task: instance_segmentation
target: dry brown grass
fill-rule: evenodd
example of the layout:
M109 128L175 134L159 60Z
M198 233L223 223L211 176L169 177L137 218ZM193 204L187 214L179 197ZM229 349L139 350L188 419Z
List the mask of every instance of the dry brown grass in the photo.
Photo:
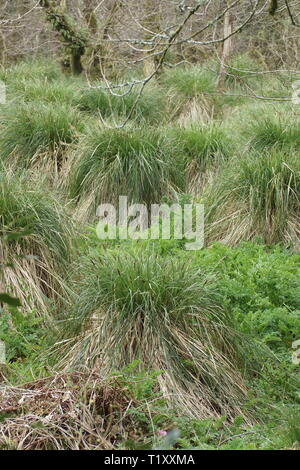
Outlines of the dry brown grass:
M78 450L115 449L119 442L129 437L140 438L142 432L130 414L130 409L134 404L125 388L117 385L115 378L104 380L97 372L88 372L84 373L72 372L57 375L25 384L21 386L12 386L5 384L0 384L0 449L35 450Z
M9 171L2 171L0 177L0 291L10 292L20 299L23 307L27 309L35 308L38 314L47 314L49 300L56 300L65 292L62 281L69 263L74 232L72 222L64 203L55 193L51 194L47 190L47 186L43 180L31 179L31 174L16 175Z

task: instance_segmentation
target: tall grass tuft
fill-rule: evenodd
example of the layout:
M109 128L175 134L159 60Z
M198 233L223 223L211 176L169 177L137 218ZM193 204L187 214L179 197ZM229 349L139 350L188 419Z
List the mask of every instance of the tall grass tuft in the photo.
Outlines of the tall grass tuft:
M1 261L4 265L0 272L0 291L9 291L21 299L22 306L29 309L36 308L37 314L46 314L49 300L57 299L59 294L62 290L62 276L68 266L73 232L72 224L61 200L56 194L49 193L42 182L34 181L30 182L28 174L19 175L2 171L0 175L0 255Z
M227 160L231 152L232 145L230 140L224 129L214 123L206 125L191 125L185 128L177 128L172 131L179 150L180 158L184 163L186 172L186 179L187 189L197 193L203 189L203 185L206 183L207 179L211 177L222 163Z
M162 257L150 249L133 249L127 246L123 249L95 253L90 257L85 257L78 270L82 274L77 286L78 292L77 302L70 313L70 326L66 327L68 338L73 334L73 339L69 343L69 351L66 355L67 344L65 342L62 365L69 367L92 367L100 361L103 373L121 369L132 362L138 360L143 370L162 370L159 385L164 394L174 403L180 406L187 414L201 418L211 416L225 415L229 418L243 412L240 407L246 392L243 377L243 366L247 348L242 349L239 336L233 328L231 319L221 307L212 279L184 260Z
M83 85L83 82L81 82L69 79L63 79L52 81L50 81L46 78L37 78L30 80L23 78L13 83L9 89L11 97L13 101L26 102L55 103L60 104L72 104L76 101L76 97L79 93L80 89Z
M0 68L0 79L4 81L9 87L15 83L19 81L24 79L29 81L31 80L40 79L45 80L51 82L63 78L63 74L58 64L53 61L45 60L40 58L31 60L22 61L8 68Z
M47 104L34 102L30 103L9 104L3 108L0 117L1 132L0 137L0 158L5 161L10 157L16 162L19 167L27 168L38 160L49 159L61 159L64 148L69 144L76 140L80 131L84 129L82 118L78 110L65 104L51 103Z
M230 86L234 86L240 84L244 86L246 85L251 86L255 86L261 81L263 76L260 72L263 72L263 67L255 60L247 54L242 54L230 58L228 62L226 67L226 71L225 82Z
M212 72L203 68L198 65L192 65L194 66L173 68L167 70L162 74L160 79L162 84L166 87L173 90L186 98L193 98L204 93L209 94L215 92L216 80L216 75Z
M207 212L209 221L208 232L214 233L213 239L223 239L231 243L236 243L242 239L251 239L256 236L262 238L266 244L279 242L294 243L299 244L300 238L299 222L300 194L300 165L297 152L280 151L276 148L269 152L252 153L245 157L231 162L230 167L221 173L217 182L212 185L207 196Z
M158 86L147 86L139 98L139 89L135 88L131 90L128 88L113 89L113 94L104 89L97 88L97 83L90 88L87 85L75 99L75 102L81 110L94 114L101 114L102 118L118 117L125 118L130 115L133 120L142 121L153 124L161 123L165 119L166 115L167 99ZM103 86L103 83L99 83L98 86ZM119 94L120 96L115 96Z
M182 175L179 171L174 157L175 147L173 140L165 138L162 133L153 129L148 130L135 128L115 129L102 128L97 125L91 127L86 135L80 140L77 153L68 163L67 171L70 196L83 204L88 214L94 212L98 204L104 202L116 202L121 195L127 195L130 202L149 204L159 202L163 196L173 194L175 189L181 184Z
M261 112L257 115L255 119L251 120L246 129L247 134L250 140L250 146L260 150L267 149L274 146L282 148L289 146L300 147L300 122L298 117L293 115L293 113L289 113L287 108L283 113L282 109L279 109L279 113L276 109L268 109L262 108Z

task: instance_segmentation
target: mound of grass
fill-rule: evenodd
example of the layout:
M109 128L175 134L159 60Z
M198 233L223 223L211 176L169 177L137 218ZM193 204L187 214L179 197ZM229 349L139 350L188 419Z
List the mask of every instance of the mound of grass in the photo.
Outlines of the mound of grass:
M188 189L193 191L203 189L203 185L207 178L209 171L216 170L221 163L229 157L232 145L225 131L220 126L213 123L208 125L192 125L186 128L177 128L172 130L178 149L181 159L184 163L186 171L186 180Z
M186 98L193 98L202 94L209 94L215 92L216 79L216 75L212 72L203 68L198 65L192 65L194 66L173 68L167 70L162 74L160 78L162 85L176 92Z
M14 102L39 102L48 103L67 104L71 104L76 101L76 96L79 91L79 83L82 87L82 82L77 83L73 80L69 79L64 79L51 81L46 78L37 78L30 80L23 78L13 83L9 89L10 95Z
M44 60L41 58L32 60L22 61L15 65L10 67L11 68L0 69L0 79L4 81L8 86L22 80L27 80L29 81L38 79L45 80L51 82L63 78L63 74L58 64L50 60Z
M31 165L35 160L40 159L42 155L48 159L54 158L59 160L66 145L71 143L78 138L78 133L84 129L82 118L78 110L65 104L51 103L47 104L46 103L22 103L15 105L9 104L1 109L0 123L1 127L0 144L1 148L0 153L0 157L4 160L12 157L19 167L25 168Z
M281 109L268 109L262 108L261 110L254 120L252 118L247 127L247 134L250 139L250 146L260 150L267 149L275 146L281 148L292 146L299 148L300 144L300 123L298 118L291 113L290 114L288 109L283 110Z
M174 147L174 142L166 138L158 131L133 128L117 129L102 128L98 125L90 128L87 135L83 136L78 145L78 151L74 161L69 161L69 189L71 198L76 198L82 202L87 201L87 211L91 213L102 202L117 202L120 195L127 195L130 202L150 204L160 202L162 196L170 194L181 182L181 175L173 157Z
M149 123L159 123L166 117L166 109L167 103L166 98L158 86L149 86L145 88L141 96L139 98L139 91L136 87L131 90L124 88L117 88L112 90L113 94L104 89L96 88L98 84L94 84L92 88L86 87L81 92L75 102L81 110L95 114L101 114L103 118L114 117L121 117L125 118L130 114L132 119L139 121L143 120ZM101 82L98 86L105 86Z
M251 239L256 236L261 237L266 244L281 242L298 244L300 240L299 221L300 169L299 159L296 152L285 152L275 149L268 153L252 153L241 159L232 161L229 168L221 173L217 182L209 189L206 201L207 205L208 224L208 233L214 233L214 239L221 240L223 239L231 243L235 243L243 239Z
M61 286L61 281L59 275L63 273L69 260L70 250L73 233L72 225L62 203L57 195L46 193L44 184L35 182L29 183L27 174L20 176L1 172L0 177L0 244L1 260L4 264L4 269L0 272L1 280L1 291L10 292L20 299L23 307L31 308L36 307L38 314L47 313L47 300L56 298Z
M263 71L263 67L255 60L247 54L243 54L241 55L235 56L229 59L226 67L226 71L225 82L229 85L234 85L241 84L250 86L255 85L262 79L263 75L258 73Z
M74 336L73 345L62 361L65 366L93 366L100 357L103 371L119 370L133 361L138 359L144 370L162 370L163 374L159 381L160 388L174 402L188 414L199 417L217 416L224 414L229 417L242 412L241 407L246 391L243 380L247 343L242 344L230 318L220 306L220 299L214 289L214 280L189 264L186 260L158 256L152 249L131 249L126 245L125 249L94 253L91 257L85 257L79 268L82 275L78 285L78 299L69 315L73 318L66 333L70 337L72 331Z

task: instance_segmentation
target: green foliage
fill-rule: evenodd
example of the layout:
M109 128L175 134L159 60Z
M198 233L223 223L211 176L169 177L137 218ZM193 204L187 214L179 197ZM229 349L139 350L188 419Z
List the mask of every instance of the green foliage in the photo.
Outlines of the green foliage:
M75 104L77 104L81 110L96 114L100 113L103 118L117 117L123 119L130 115L133 120L156 124L160 123L166 118L166 108L167 104L165 94L156 86L150 85L146 87L139 98L139 88L135 87L131 90L127 87L117 88L112 88L112 93L99 87L105 87L105 83L101 82L99 83L94 83L90 89L87 85L75 100Z
M157 384L157 380L163 371L146 371L140 368L140 363L137 359L124 367L121 371L116 371L111 374L117 382L123 389L127 389L134 400L145 401L156 399L161 399L161 395L157 393L158 389Z
M162 132L150 129L148 130L129 127L125 129L106 129L98 125L90 128L85 136L79 142L77 155L71 169L69 180L69 186L70 196L74 198L83 198L93 196L92 204L94 210L100 202L111 202L118 201L118 197L126 194L131 202L151 204L160 201L163 195L172 193L181 183L182 176L179 172L173 158L174 148L173 141L164 137Z
M197 419L189 417L168 406L168 401L159 394L157 384L159 377L156 373L137 370L137 363L133 363L121 371L113 374L117 381L136 401L135 405L128 412L136 421L137 425L143 426L145 434L137 439L128 439L120 445L121 449L165 449L240 450L263 450L299 448L299 406L274 407L272 418L266 423L257 423L250 425L244 420L242 416L238 416L229 423L224 415L215 419ZM169 437L176 432L176 437L171 446L168 445ZM161 437L161 434L166 434L166 437Z
M5 160L13 153L20 167L28 167L35 156L48 152L48 158L51 159L51 154L56 151L61 150L68 144L77 139L78 133L83 130L83 125L82 118L76 109L65 104L51 103L47 104L35 102L30 103L20 103L14 106L9 104L1 109L0 122L2 129L0 140L1 149L0 152L0 157Z
M4 304L6 304L12 307L17 307L21 306L20 300L16 298L9 295L10 294L3 293L1 294L0 295L0 302Z
M68 260L72 233L71 223L63 205L59 199L58 195L47 192L43 183L39 184L34 184L29 181L26 173L20 176L2 172L0 175L0 226L1 242L8 247L16 247L17 245L32 246L40 246L41 250L48 251L61 262ZM20 237L10 237L17 232L19 234L27 234L27 236L20 239ZM23 254L26 255L26 249Z
M4 69L0 69L0 79L6 83L8 88L8 92L10 91L10 87L14 87L19 82L25 80L29 82L32 80L43 80L48 82L52 82L59 79L63 78L63 74L58 65L58 64L51 60L47 59L48 60L41 58L37 59L22 61L13 66Z
M77 30L74 22L64 11L59 8L47 5L47 20L52 24L54 29L60 34L64 42L72 49L76 49L85 48L88 40L86 31L81 30Z
M215 92L216 82L217 76L212 72L198 65L194 65L187 67L177 67L166 70L161 76L160 78L162 85L169 89L178 93L185 98L192 98L202 94L211 94Z
M279 247L274 246L267 249L265 246L248 243L243 243L239 247L231 248L218 244L209 249L203 250L195 255L195 262L202 267L208 268L219 274L218 285L235 316L237 323L244 333L250 334L254 337L260 339L275 351L289 352L293 341L300 337L300 290L299 286L300 266L300 258L298 254L293 255Z
M39 346L41 339L41 335L43 331L41 326L43 319L37 317L35 312L29 312L25 315L16 309L10 309L10 313L2 313L0 317L0 339L6 344L7 362L11 362L27 358L35 352Z
M198 171L204 171L207 169L217 165L217 163L228 158L231 150L231 143L225 131L219 126L213 123L208 125L192 125L186 128L177 128L173 130L175 140L182 158L186 165L194 162Z

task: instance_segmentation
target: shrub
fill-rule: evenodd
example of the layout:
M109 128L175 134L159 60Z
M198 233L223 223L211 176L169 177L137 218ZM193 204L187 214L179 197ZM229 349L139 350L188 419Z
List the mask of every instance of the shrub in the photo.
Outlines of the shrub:
M267 248L263 245L245 242L236 247L231 248L217 243L212 248L201 250L195 254L195 264L200 269L207 269L220 273L217 282L219 291L222 292L232 311L241 330L266 344L275 352L282 352L287 354L290 360L292 342L298 339L300 332L300 290L298 281L300 273L299 263L300 259L299 254L293 254L277 246Z

